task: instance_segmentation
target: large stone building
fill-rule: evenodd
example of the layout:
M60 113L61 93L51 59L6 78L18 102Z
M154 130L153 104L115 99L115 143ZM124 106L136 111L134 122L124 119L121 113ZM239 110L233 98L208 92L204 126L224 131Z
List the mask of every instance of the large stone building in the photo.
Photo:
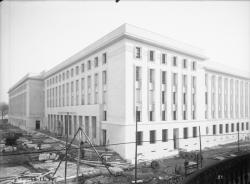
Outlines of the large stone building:
M25 76L19 81L11 88L9 90L9 122L14 125L20 127L24 129L40 129L41 125L45 122L43 122L44 118L44 90L43 73L39 74L41 75L30 75L28 74Z
M202 137L203 147L207 147L230 142L237 141L237 129L241 132L241 139L248 137L249 129L250 100L249 96L250 86L250 79L241 73L236 74L223 68L207 64L207 58L203 55L201 50L185 44L169 39L157 34L130 25L124 24L78 53L50 70L43 75L44 87L44 107L44 119L42 127L52 132L63 134L68 133L71 138L79 126L83 127L86 133L95 144L106 144L128 160L134 161L135 123L138 119L138 154L141 159L152 159L176 154L180 148L188 150L199 149L199 126Z

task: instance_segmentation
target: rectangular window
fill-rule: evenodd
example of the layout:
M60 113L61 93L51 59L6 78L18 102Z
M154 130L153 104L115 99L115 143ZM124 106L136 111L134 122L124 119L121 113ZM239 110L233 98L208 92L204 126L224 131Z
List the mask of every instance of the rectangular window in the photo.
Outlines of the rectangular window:
M165 104L165 91L162 91L162 104Z
M143 132L142 131L138 131L137 134L137 145L142 145L143 143Z
M162 71L162 84L166 84L166 71Z
M154 81L154 71L155 70L151 69L150 68L149 73L150 74L149 79L150 83L153 83Z
M162 121L165 121L166 119L165 110L163 110L162 113Z
M243 132L244 130L244 123L242 121L241 128Z
M163 53L161 58L162 60L162 64L166 64L166 54Z
M89 117L87 116L85 116L85 132L87 135L88 137L89 135Z
M107 111L103 111L103 121L107 121Z
M102 72L102 78L103 84L104 86L107 82L107 72L105 71Z
M226 133L230 132L229 131L229 124L226 124Z
M81 78L81 105L84 105L85 103L85 79L83 78Z
M136 113L136 118L137 122L141 122L141 112L137 110Z
M141 80L140 67L136 66L136 81L140 81Z
M69 115L69 135L72 135L72 116Z
M71 77L75 76L74 75L74 69L72 67L71 72Z
M174 109L173 114L173 120L177 120L176 111Z
M249 130L249 124L250 123L246 122L246 130Z
M98 57L95 57L94 62L95 67L98 67Z
M196 70L196 62L194 60L192 63L192 70L196 71L194 70Z
M62 79L64 82L65 78L65 73L63 73L62 75Z
M83 73L85 70L85 66L83 62L81 65L81 72Z
M107 55L108 54L104 53L102 55L102 63L105 64L107 63Z
M91 68L91 60L88 60L88 70L92 69Z
M155 57L154 54L155 56L155 52L152 50L150 50L149 53L150 61L154 61Z
M69 79L69 73L68 69L66 73L67 79Z
M141 48L140 47L136 47L135 50L135 57L138 59L142 58L141 57Z
M234 124L232 122L231 127L231 132L234 132Z
M197 137L197 127L193 127L193 137Z
M71 106L75 105L74 104L74 81L72 81L71 84Z
M162 129L162 142L167 142L168 140L168 129Z
M75 70L77 76L79 73L79 66L76 66L76 70L75 68L76 72Z
M188 139L188 128L186 126L183 130L183 137L184 139Z
M219 133L222 134L223 132L223 125L221 123L219 126Z
M213 125L213 135L216 135L216 125Z
M83 128L83 121L82 116L79 116L79 127L82 128Z
M177 65L177 57L175 56L173 56L172 61L172 66L176 67Z
M97 129L96 120L96 116L92 116L92 137L95 138L96 138L97 132L96 134Z
M149 114L149 120L152 121L153 121L153 111L150 111Z
M239 131L240 130L239 125L239 123L237 123L237 131Z
M156 131L155 130L151 130L150 133L150 144L154 144L156 141Z
M187 67L187 60L185 59L183 59L183 68L186 69Z

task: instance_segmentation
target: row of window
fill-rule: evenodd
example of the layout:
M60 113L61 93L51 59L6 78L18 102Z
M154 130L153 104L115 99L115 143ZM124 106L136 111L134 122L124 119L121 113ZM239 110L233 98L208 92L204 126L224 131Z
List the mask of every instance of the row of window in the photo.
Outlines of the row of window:
M225 131L224 128L223 124L219 124L219 134L228 133L229 133L231 129L231 132L240 131L250 130L249 129L249 122L244 123L243 121L240 126L240 123L231 123L231 127L230 128L230 124L225 124ZM213 135L217 135L218 134L217 129L218 125L213 125ZM209 134L209 130L207 126L206 133L207 134Z
M90 132L92 132L91 138L96 138L97 136L97 123L96 116L86 116L66 115L61 115L49 114L48 117L48 128L51 132L55 132L59 133L60 131L66 135L68 133L69 136L73 136L77 131L79 127L82 127L85 132L88 136L90 136ZM83 121L83 117L84 119L84 124Z
M156 56L154 55L156 55L154 50L149 50L148 53L148 60L152 62L154 62L156 60ZM135 48L135 58L137 59L141 59L142 57L142 48L137 46ZM165 53L161 53L161 63L163 64L167 64L167 54ZM173 56L172 59L172 66L177 67L178 65L178 60L177 56ZM187 63L188 63L187 59L183 59L182 62L182 68L187 69L188 65ZM191 69L195 71L197 67L195 66L197 65L196 61L192 61L191 65Z
M85 97L87 94L87 104L92 104L92 100L91 99L92 95L94 95L94 101L93 103L95 104L99 103L99 77L98 73L95 73L94 76L94 87L93 85L94 90L92 90L92 77L91 75L87 76L87 81L83 78L80 79L75 81L68 82L64 84L64 83L58 86L47 89L47 107L58 107L78 105L85 105ZM102 103L106 103L106 96L107 72L103 70L102 74L102 78L103 94ZM87 87L86 89L85 87L85 82L87 82Z
M144 142L148 142L151 144L155 144L157 141L166 142L169 140L168 135L168 129L162 129L161 133L162 137L161 140L156 140L156 130L150 130L149 133L149 141L144 141L143 139L143 131L139 131L138 130L136 140L137 138L137 145L142 145L143 143ZM184 127L183 130L183 139L194 138L196 138L198 135L198 127L192 127L192 137L189 136L189 129L188 127ZM242 131L249 130L249 122L244 123L243 121L241 124L241 130L240 127L240 123L234 124L233 122L231 125L231 132L235 132L235 130L234 126L236 125L236 131ZM225 124L225 132L223 129L223 124L219 124L219 134L228 133L229 133L229 125L231 124ZM173 140L176 141L176 139L182 139L178 137L178 133L176 134L175 135L176 130L180 130L178 129L179 128L175 129L174 130ZM217 135L217 125L213 125L213 135ZM209 132L209 127L206 127L206 133L208 136Z
M176 73L172 73L172 118L173 120L177 120L177 110L178 102L177 97L179 92L178 89L178 74ZM187 120L187 88L187 75L182 75L182 103L181 105L183 106L182 111L182 115L183 120ZM192 119L196 119L196 78L195 76L191 76L191 101L190 105L191 113L191 117ZM149 106L152 106L152 110L149 110L149 121L154 121L154 117L155 111L154 113L155 96L156 98L155 92L153 87L149 88L148 95L149 103L148 101ZM166 85L161 90L161 105L165 105L166 106L166 96L167 92L166 83L166 71L161 71L161 84L162 84ZM137 105L141 105L142 101L141 100L141 94L142 94L140 85L139 84L136 88L135 94L136 98L136 103ZM149 69L149 80L150 84L154 84L155 83L155 79L154 75L155 71L154 69ZM141 67L137 66L136 67L136 82L139 82L141 85ZM162 110L161 116L163 121L167 120L166 119L166 107ZM140 110L137 110L136 114L137 118L136 116L137 121L140 121L141 114ZM141 109L138 106L137 109Z
M63 74L59 74L47 80L47 86L53 85L70 78L70 77L74 77L74 75L79 75L81 69L81 73L84 73L85 71L85 63L82 63L79 67L78 65L76 66L71 68L71 69L64 72L61 73ZM100 57L96 56L93 61L89 60L88 60L86 64L87 64L87 70L91 70L92 67L97 68L99 65L99 58ZM106 64L107 62L107 55L108 54L104 53L102 55L102 64ZM81 68L80 67L81 65Z
M242 117L240 118L249 117L249 86L248 82L245 82L245 86L243 81L236 80L232 79L224 78L224 82L221 76L219 76L217 81L215 75L212 75L211 80L211 117L215 119L215 108L217 105L218 111L218 118L222 118L222 114L226 118L231 117L229 118L234 118L234 114L236 118ZM208 89L208 74L206 74L205 77L205 85L206 89L205 94L205 103L207 107L208 105L208 95L210 92ZM208 109L206 106L205 114L205 118L208 118ZM224 112L222 112L222 107L224 108ZM222 86L224 86L224 90L222 90ZM216 96L217 98L217 104L216 101ZM245 110L245 115L244 113Z

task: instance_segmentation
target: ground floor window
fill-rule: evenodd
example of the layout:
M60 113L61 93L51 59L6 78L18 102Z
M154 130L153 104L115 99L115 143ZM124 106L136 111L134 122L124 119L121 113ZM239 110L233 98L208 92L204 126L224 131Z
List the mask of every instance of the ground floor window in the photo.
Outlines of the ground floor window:
M186 126L183 130L183 138L186 139L188 138L188 128Z
M223 132L223 125L221 123L219 126L219 133L222 134Z
M167 142L168 140L168 129L163 129L162 132L162 142Z
M142 131L138 131L137 134L137 145L142 145L143 143L143 132Z
M193 136L194 138L197 137L197 127L193 127Z
M155 130L151 130L150 133L150 144L154 144L156 141L156 131Z
M216 135L216 125L213 125L213 135Z

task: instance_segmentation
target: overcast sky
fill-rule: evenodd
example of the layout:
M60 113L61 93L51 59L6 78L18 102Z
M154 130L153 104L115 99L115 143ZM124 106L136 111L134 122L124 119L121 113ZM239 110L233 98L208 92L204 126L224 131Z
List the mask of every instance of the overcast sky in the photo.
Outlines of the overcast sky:
M118 4L113 1L96 1L92 2L88 1L38 1L34 2L28 1L19 2L15 1L1 2L1 40L0 81L0 101L8 101L8 97L7 93L8 89L27 73L37 73L51 68L74 54L99 38L126 22L192 45L204 49L207 56L212 60L250 73L250 2L244 1L240 2L232 1L223 2L209 1L178 2L150 1L129 1L121 0Z

